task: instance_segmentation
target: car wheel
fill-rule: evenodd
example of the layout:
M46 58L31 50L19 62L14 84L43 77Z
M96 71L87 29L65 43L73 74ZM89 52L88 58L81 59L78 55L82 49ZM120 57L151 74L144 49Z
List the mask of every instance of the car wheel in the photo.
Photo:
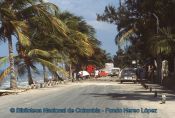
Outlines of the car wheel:
M120 81L121 85L123 82L124 81Z

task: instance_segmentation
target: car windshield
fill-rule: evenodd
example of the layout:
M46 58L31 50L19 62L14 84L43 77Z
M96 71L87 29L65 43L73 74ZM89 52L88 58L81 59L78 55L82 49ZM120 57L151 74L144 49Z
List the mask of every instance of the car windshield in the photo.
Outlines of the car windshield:
M133 69L124 69L122 72L122 74L128 74L135 73L135 70Z
M118 72L120 70L118 69L112 69L113 72Z

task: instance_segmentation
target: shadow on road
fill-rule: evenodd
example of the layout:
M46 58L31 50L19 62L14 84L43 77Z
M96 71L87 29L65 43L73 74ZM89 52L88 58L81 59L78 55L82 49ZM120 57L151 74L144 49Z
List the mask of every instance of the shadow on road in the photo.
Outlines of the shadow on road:
M121 84L135 84L135 85L139 83L130 82L126 82L124 83L118 83Z
M154 97L154 93L148 95L144 94L143 95L143 91L135 91L135 93L95 93L83 94L86 95L90 95L94 97L108 97L108 99L113 100L140 100L155 101L160 101L160 96L161 98L160 94L157 98ZM167 97L167 101L174 101L175 99L175 95L168 95Z

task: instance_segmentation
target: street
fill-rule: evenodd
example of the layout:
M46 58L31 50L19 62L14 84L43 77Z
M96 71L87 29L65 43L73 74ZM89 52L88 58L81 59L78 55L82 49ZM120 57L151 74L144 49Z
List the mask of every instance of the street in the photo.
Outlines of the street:
M103 81L97 80L99 81L90 81L86 80L88 81L83 81L71 83L63 84L56 87L50 88L46 88L31 90L17 94L13 95L9 95L0 97L0 110L1 118L91 118L89 117L96 118L166 118L172 118L172 116L175 112L173 109L175 102L174 103L175 98L174 94L167 94L167 100L166 104L161 104L160 98L161 94L156 98L154 98L154 93L150 93L149 91L144 89L140 84L127 83L121 84L119 82ZM65 110L70 108L75 110L71 113L68 113L68 111L59 113L16 113L17 108L40 109L46 108L51 109L55 108ZM101 112L89 113L83 113L83 109L97 109ZM10 108L15 108L14 114L10 112Z

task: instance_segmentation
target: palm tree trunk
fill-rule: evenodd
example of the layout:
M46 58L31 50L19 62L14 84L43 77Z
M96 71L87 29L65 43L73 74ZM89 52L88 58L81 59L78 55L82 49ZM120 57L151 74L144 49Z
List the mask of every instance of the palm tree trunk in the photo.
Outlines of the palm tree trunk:
M59 81L59 79L56 72L53 72L52 75L53 81Z
M59 80L57 74L57 72L53 72L52 74L53 78L54 81L58 81ZM57 66L58 66L57 62L54 58L53 63Z
M158 56L157 59L157 79L160 84L162 80L162 60L160 56Z
M173 56L174 65L173 66L173 70L174 72L173 73L175 74L175 56Z
M43 72L44 78L44 82L48 82L48 77L46 72L46 68L44 64L43 67Z
M11 75L10 80L10 88L12 89L16 89L17 87L17 81L15 72L14 61L13 51L12 38L10 35L8 38L8 46L9 54L10 68L11 70L10 75L11 73L10 77Z
M28 76L28 83L29 85L34 84L33 82L31 70L29 66L27 66Z
M69 64L69 79L72 79L72 66L73 65Z

